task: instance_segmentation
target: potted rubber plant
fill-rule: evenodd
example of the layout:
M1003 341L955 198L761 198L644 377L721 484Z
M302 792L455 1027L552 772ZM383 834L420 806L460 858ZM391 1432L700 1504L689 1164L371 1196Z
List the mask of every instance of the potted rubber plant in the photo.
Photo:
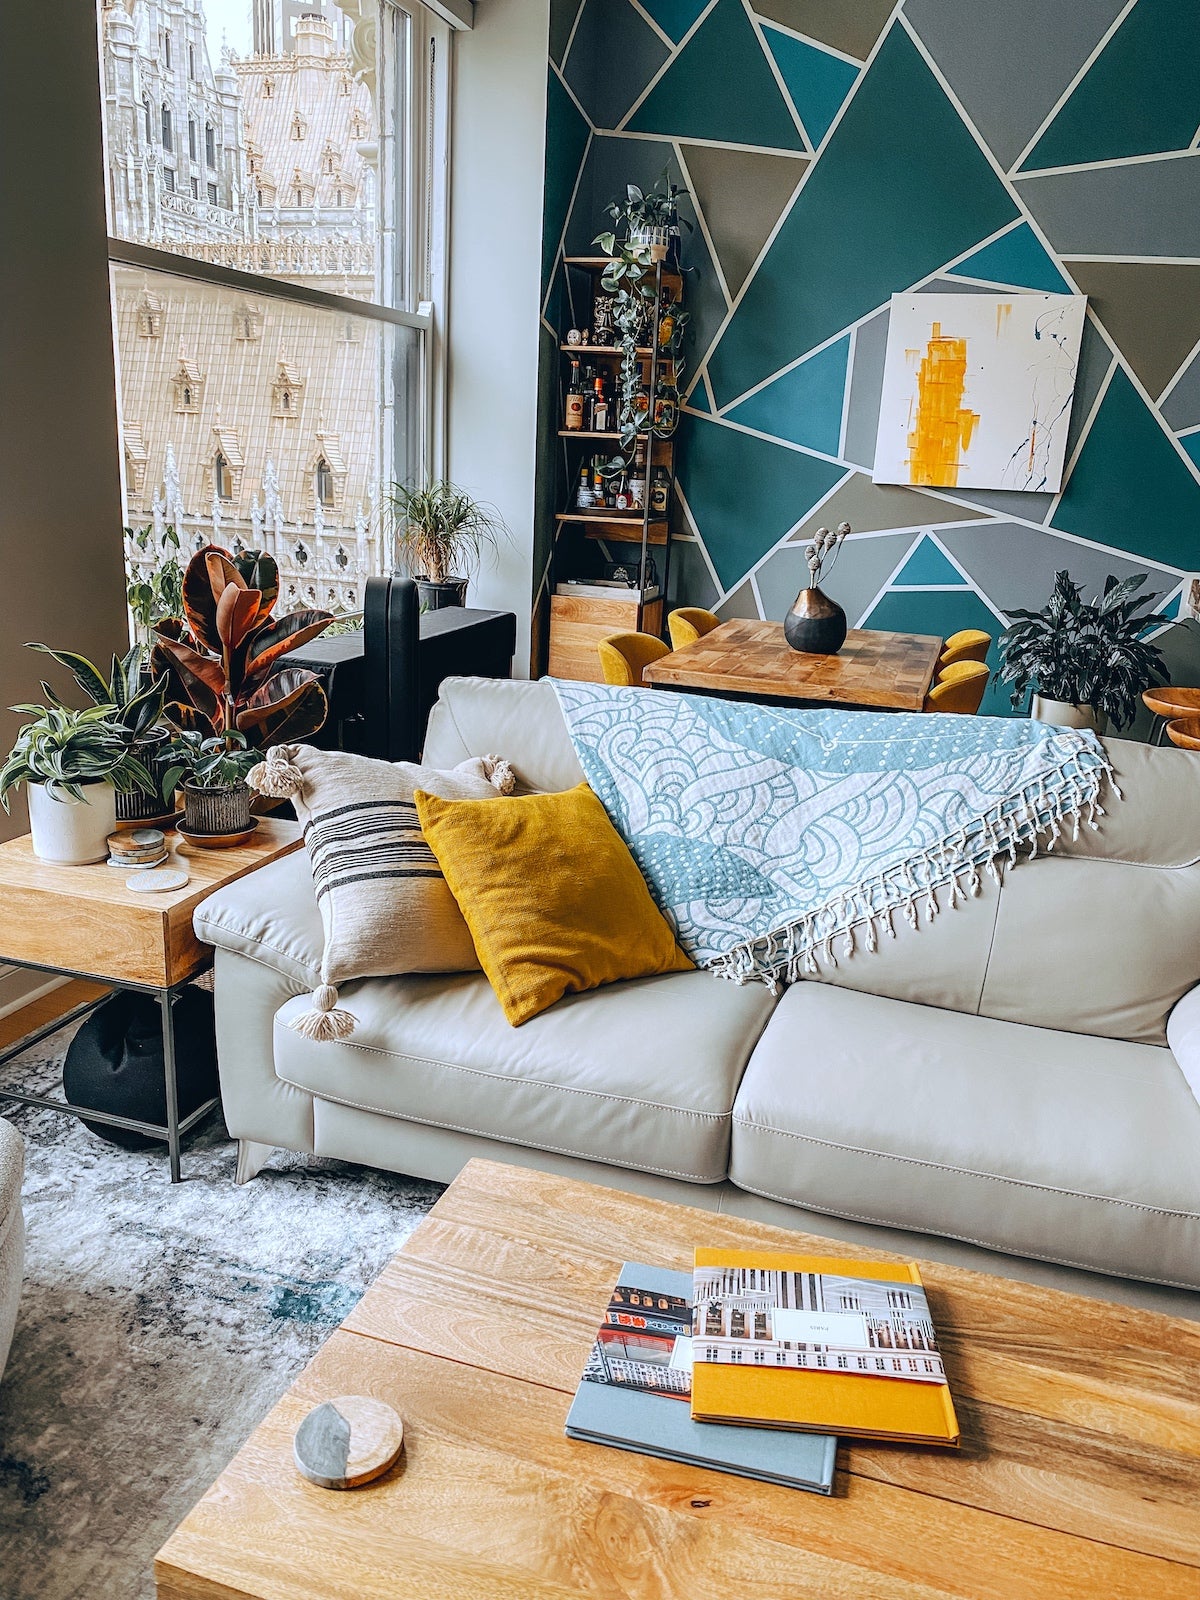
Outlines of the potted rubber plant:
M446 480L436 480L417 488L394 483L387 498L393 524L397 556L416 583L422 611L465 605L469 579L478 570L484 551L494 551L507 529L498 511Z
M23 782L26 787L33 851L42 860L79 866L107 859L107 839L116 827L115 794L136 789L152 790L152 778L131 750L128 732L118 719L115 706L105 704L78 710L60 705L21 704L10 708L31 719L20 730L10 755L0 770L0 802L8 812L11 789Z
M1166 679L1165 663L1157 646L1144 637L1148 630L1170 624L1171 619L1152 609L1156 596L1135 597L1149 575L1140 572L1121 580L1108 575L1101 595L1085 603L1082 589L1064 569L1056 573L1051 598L1041 611L1014 610L998 642L1000 660L996 681L1012 684L1011 705L1018 710L1030 688L1034 689L1030 715L1037 720L1104 733L1110 721L1117 729L1130 724L1140 707L1142 691Z
M314 672L283 665L287 654L321 633L333 620L332 613L309 609L274 617L273 608L278 595L278 570L272 557L252 550L236 555L210 545L195 553L183 575L183 616L158 622L151 671L168 676L164 715L182 737L170 750L185 797L184 835L198 842L234 842L251 828L251 796L243 775L259 758L250 754L271 744L303 740L322 727L328 707L323 687Z
M145 674L146 651L136 644L122 657L113 656L108 681L91 661L76 652L55 649L40 643L30 643L27 647L47 655L70 671L77 684L95 705L112 705L116 719L127 731L132 752L152 776L153 788L148 792L138 789L116 793L116 816L120 822L156 820L171 809L173 789L165 786L165 759L170 730L162 724L168 676L164 673L154 680ZM61 707L64 703L44 680L41 686L50 702Z

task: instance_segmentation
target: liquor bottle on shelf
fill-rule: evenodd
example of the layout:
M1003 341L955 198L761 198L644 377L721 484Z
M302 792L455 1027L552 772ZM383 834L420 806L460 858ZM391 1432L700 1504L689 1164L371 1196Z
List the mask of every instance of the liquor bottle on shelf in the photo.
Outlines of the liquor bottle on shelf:
M596 376L594 365L584 367L582 381L584 401L583 425L584 431L594 431L595 382Z
M669 476L665 468L659 466L654 469L650 486L650 511L655 516L665 516L668 510L670 486Z
M595 432L602 433L611 431L610 406L605 390L604 376L597 376L594 381L594 390L591 427Z
M616 488L615 501L615 508L620 511L630 510L632 506L632 500L627 472L622 468Z
M602 507L605 503L605 484L603 470L603 459L598 453L592 460L592 479L593 503Z
M589 509L595 506L596 499L592 486L591 474L588 463L586 462L582 465L576 496L576 508L581 509Z
M581 431L584 426L584 397L580 372L580 361L574 357L571 362L572 370L570 382L565 402L565 411L564 425L567 431Z

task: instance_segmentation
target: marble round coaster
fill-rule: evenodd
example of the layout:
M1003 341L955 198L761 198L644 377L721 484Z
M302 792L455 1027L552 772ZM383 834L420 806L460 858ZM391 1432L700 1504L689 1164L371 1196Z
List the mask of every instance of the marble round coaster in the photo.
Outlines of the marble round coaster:
M367 1396L339 1396L317 1406L305 1417L294 1435L293 1453L297 1469L311 1482L330 1489L350 1489L368 1483L386 1472L398 1460L403 1444L403 1422L392 1406Z
M166 892L184 887L189 882L189 874L185 868L171 866L138 871L126 880L126 887L134 892L145 893Z

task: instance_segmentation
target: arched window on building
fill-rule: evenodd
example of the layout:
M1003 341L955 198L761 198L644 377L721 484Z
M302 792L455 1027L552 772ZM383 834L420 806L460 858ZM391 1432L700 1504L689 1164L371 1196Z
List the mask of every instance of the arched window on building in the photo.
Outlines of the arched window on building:
M292 410L292 396L289 390L285 389L280 392L280 410L289 414Z
M171 32L168 30L163 32L163 65L168 72L172 69L172 47Z
M272 98L274 91L274 80L269 77L264 77L261 88L261 94L263 98Z
M188 121L188 139L189 157L194 161L197 157L198 150L197 133L197 126L194 117L189 116Z
M334 200L335 206L341 208L344 204L344 191L340 188L335 190Z
M305 120L298 111L293 118L291 126L291 136L293 140L302 140L305 136L307 129L307 125Z
M172 114L170 106L164 103L161 108L161 140L163 148L168 151L173 150L173 131Z
M296 207L301 207L304 203L303 185L299 182L296 182L293 187L293 202Z
M207 123L205 129L205 152L206 164L211 169L216 167L216 161L215 131L212 123Z
M213 467L213 476L214 490L218 499L227 501L232 499L232 482L229 464L222 452L218 450L214 458Z
M189 43L188 48L188 75L190 79L194 81L196 77L196 59L195 48L193 44Z
M182 403L184 407L191 408L194 402L193 391L190 386L184 385L182 392Z
M332 471L324 456L318 458L315 471L315 485L317 498L322 506L331 507L334 502L334 479Z
M153 123L151 102L148 96L144 96L142 102L144 114L144 129L146 142L150 144L153 140Z

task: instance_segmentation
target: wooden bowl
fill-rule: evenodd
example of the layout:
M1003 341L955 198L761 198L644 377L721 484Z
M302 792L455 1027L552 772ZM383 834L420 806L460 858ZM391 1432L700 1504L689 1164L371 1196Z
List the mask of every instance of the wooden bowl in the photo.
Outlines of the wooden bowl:
M1167 736L1174 745L1182 749L1200 752L1200 716L1190 718L1177 718L1167 724Z
M1167 686L1143 690L1142 698L1145 705L1154 715L1166 718L1200 718L1200 688Z
M256 819L248 829L226 834L202 834L188 830L181 823L176 826L177 835L189 844L198 847L208 849L223 849L234 848L249 841L259 825Z

